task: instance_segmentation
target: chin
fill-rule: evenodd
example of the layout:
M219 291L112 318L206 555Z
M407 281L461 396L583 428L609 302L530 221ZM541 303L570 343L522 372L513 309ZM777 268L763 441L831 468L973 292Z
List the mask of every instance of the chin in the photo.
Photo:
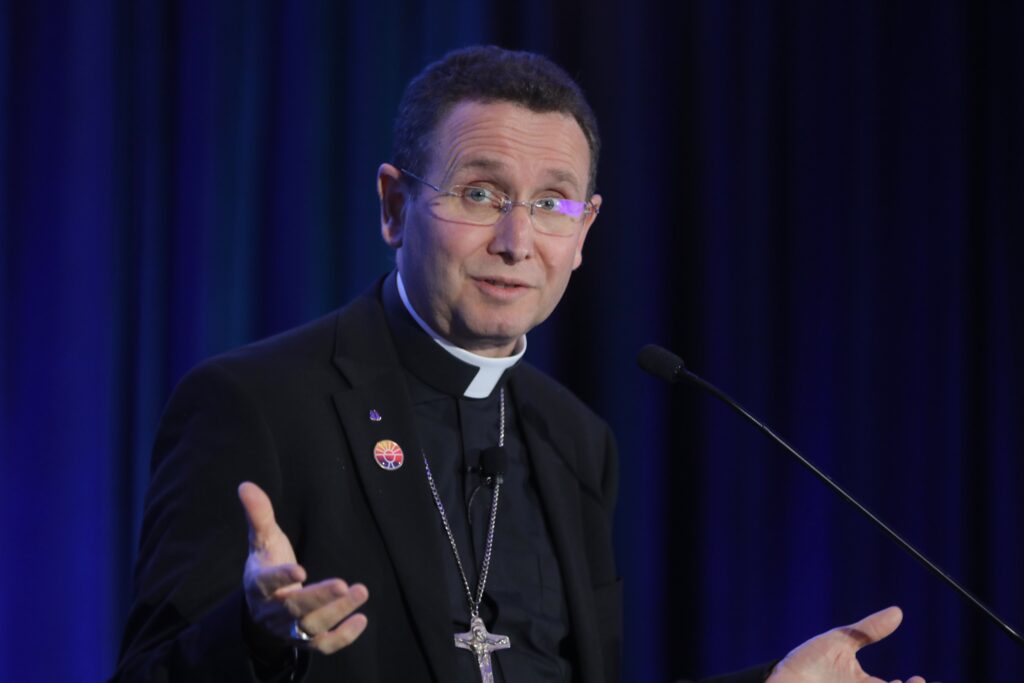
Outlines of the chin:
M527 332L530 328L524 325L492 324L467 325L462 336L468 342L472 340L478 344L483 343L489 346L498 347L515 343L521 336Z

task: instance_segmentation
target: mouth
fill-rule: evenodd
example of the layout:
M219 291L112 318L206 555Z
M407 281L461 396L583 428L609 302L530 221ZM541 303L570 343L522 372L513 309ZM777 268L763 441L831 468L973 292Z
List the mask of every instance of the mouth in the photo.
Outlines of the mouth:
M478 281L497 288L513 290L516 289L525 288L529 285L521 281L497 277L477 277L476 280Z
M518 300L532 288L529 284L520 280L501 277L474 277L473 279L480 291L492 300L506 302Z

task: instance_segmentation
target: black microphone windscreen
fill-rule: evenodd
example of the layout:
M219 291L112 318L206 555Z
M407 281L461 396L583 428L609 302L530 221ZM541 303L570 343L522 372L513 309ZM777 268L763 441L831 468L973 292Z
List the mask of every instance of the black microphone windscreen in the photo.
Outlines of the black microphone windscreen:
M482 472L485 476L503 476L507 472L508 462L508 455L504 448L499 446L493 446L482 451L480 458L480 465Z
M670 383L678 381L677 372L685 366L681 358L664 348L656 345L651 344L643 347L638 355L637 361L641 369Z

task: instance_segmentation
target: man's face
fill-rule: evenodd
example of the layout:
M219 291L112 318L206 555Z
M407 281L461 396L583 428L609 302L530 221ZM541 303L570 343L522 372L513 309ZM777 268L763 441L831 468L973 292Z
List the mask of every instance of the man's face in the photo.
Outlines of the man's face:
M527 207L516 206L491 227L443 221L432 214L428 204L438 193L409 179L404 186L397 181L401 173L387 163L380 168L379 185L382 197L382 231L387 242L398 249L398 266L413 308L442 336L461 347L483 355L498 356L511 354L519 337L547 318L563 295L572 271L581 263L581 248L595 215L591 213L572 236L549 235L534 230ZM411 169L442 189L457 185L491 186L520 201L554 193L574 200L586 200L590 153L584 134L572 116L559 113L537 113L511 103L463 102L455 107L435 130L432 159L428 169ZM591 201L598 207L601 200L596 194Z

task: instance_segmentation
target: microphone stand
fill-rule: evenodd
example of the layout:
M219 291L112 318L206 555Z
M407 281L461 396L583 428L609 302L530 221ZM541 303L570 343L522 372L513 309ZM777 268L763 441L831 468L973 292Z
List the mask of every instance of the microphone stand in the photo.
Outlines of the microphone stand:
M710 393L749 421L763 433L782 447L815 476L844 500L853 506L901 547L937 576L943 580L971 604L983 613L1020 645L1024 646L1024 638L991 610L939 567L898 534L761 421L755 417L729 396L709 382L687 369L682 359L669 351L656 345L647 345L638 354L638 363L641 369L672 384L685 381Z

